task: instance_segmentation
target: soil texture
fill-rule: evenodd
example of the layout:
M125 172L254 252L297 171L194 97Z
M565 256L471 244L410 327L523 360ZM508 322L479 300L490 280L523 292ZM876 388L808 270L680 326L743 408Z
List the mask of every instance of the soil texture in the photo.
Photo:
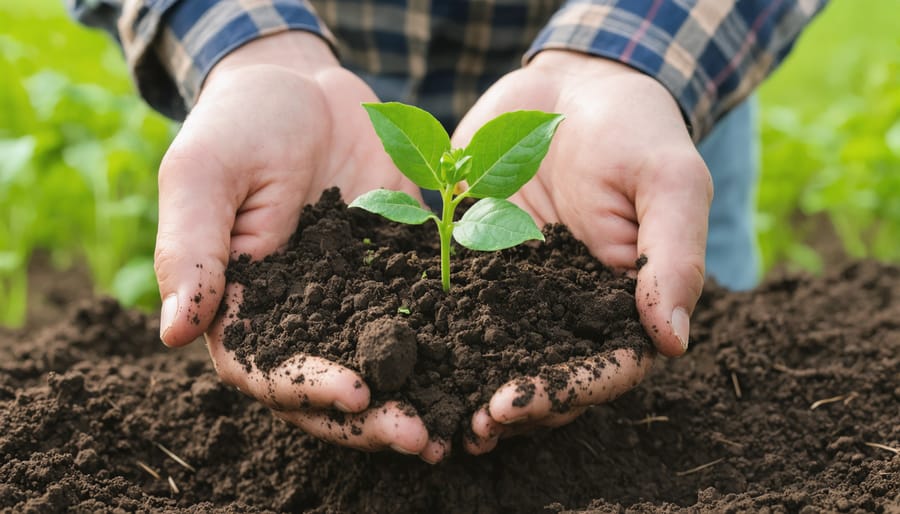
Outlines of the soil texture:
M640 359L652 346L639 321L634 298L634 280L611 272L561 225L545 227L546 242L493 253L472 252L458 246L452 259L451 292L442 291L437 230L430 222L422 226L401 225L358 209L348 209L334 188L302 213L298 228L285 251L254 263L245 257L229 266L228 279L245 287L238 317L250 323L234 323L226 333L225 343L248 367L253 362L266 373L297 353L320 356L362 372L373 391L373 406L393 399L412 405L422 417L431 434L446 439L465 432L475 411L487 403L494 392L507 381L526 376L542 376L550 385L549 392L557 412L569 410L568 399L575 395L568 371L581 366L596 374L615 361L585 360L624 347ZM529 388L523 388L522 403L530 401Z
M165 349L158 341L158 322L107 299L85 300L52 326L0 338L0 512L414 512L456 513L619 512L900 512L900 268L857 261L819 278L792 275L771 279L751 293L731 293L709 287L695 313L689 355L677 360L658 359L646 381L611 404L594 408L567 427L504 440L490 455L473 457L458 453L436 467L393 453L364 453L321 443L273 417L265 408L219 382L201 344L177 351ZM404 340L404 330L390 329Z

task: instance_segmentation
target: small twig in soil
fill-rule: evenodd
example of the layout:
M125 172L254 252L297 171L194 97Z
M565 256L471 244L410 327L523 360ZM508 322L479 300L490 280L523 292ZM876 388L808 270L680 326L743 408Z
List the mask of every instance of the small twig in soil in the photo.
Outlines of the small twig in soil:
M725 458L723 457L699 466L683 471L674 473L680 477L685 476L696 473L703 470L713 466L725 460Z
M173 460L180 465L193 472L196 472L196 469L180 457L168 449L160 443L155 443L156 446L168 456Z
M600 458L598 452L585 440L580 438L576 440L588 450L595 459L599 459Z
M145 394L145 398L150 398L155 389L155 387L157 383L157 379L155 375L151 374L149 384L147 390Z
M775 363L772 367L777 371L799 378L806 378L818 376L831 376L833 373L826 371L814 369L793 369L781 364Z
M136 463L138 466L149 474L155 479L157 480L161 479L160 475L146 464L138 459Z
M177 494L176 495L180 493L179 489L171 476L168 476L168 482L173 494Z
M667 416L648 415L644 418L639 420L629 420L630 425L640 425L644 424L647 425L648 430L654 422L667 422L671 419Z
M723 443L737 448L742 449L744 448L744 444L729 440L725 438L720 436L717 436L712 439L715 441Z
M731 379L737 399L742 399L742 392L740 384L737 376L735 372L731 372Z
M845 406L849 404L852 400L859 396L859 394L855 392L851 392L843 401L843 403Z
M851 393L847 395L841 395L820 400L817 401L810 405L810 410L814 410L819 407L826 404L844 401L849 398L853 399L851 398L857 393Z
M111 399L107 398L105 398L105 400L112 408L116 410L120 410L117 404L112 401Z
M900 455L900 448L896 448L892 447L882 444L870 442L864 442L864 444L871 447L880 449L892 452L897 455Z

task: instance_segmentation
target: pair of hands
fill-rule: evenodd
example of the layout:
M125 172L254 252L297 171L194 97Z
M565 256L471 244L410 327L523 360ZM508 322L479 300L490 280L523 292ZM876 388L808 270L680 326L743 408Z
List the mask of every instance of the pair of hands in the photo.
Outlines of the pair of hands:
M389 448L436 463L450 452L449 442L431 439L421 419L406 417L395 404L369 411L369 388L354 388L358 374L319 358L291 359L270 375L245 370L222 345L225 316L215 317L223 293L229 309L235 312L242 292L232 284L225 290L225 270L229 257L245 253L257 260L284 247L296 226L302 205L317 201L324 188L339 186L346 201L379 186L419 195L418 189L394 168L359 104L378 100L360 79L340 66L325 43L312 33L288 32L253 41L228 55L211 71L198 101L163 160L159 174L160 215L155 263L162 298L161 337L168 346L183 346L205 332L210 354L221 379L269 406L277 416L322 439L365 450ZM607 265L633 271L639 254L650 259L637 273L637 302L642 321L660 353L673 357L684 353L689 333L689 317L702 289L708 212L712 194L711 177L690 138L675 100L656 80L615 62L563 51L543 51L527 66L500 79L471 109L452 136L454 147L463 146L480 126L503 112L524 109L563 113L567 116L537 176L510 199L532 214L538 223L563 222ZM589 406L610 401L639 382L652 364L651 355L639 361L624 352L595 358L616 360L619 366L605 366L603 376L571 377L578 393L569 413L552 413L546 395L537 394L527 407L514 407L515 383L501 387L471 422L476 439L466 443L466 451L478 454L492 450L500 438L537 426L559 426L570 422ZM330 408L347 413L345 424L335 424ZM318 378L298 385L290 378L301 374ZM539 394L544 386L535 378Z

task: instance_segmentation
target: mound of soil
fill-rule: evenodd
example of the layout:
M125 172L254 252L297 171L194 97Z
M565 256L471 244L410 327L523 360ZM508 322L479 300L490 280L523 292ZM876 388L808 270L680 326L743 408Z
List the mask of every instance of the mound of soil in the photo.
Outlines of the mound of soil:
M547 380L555 411L566 412L568 392L568 370L582 366L597 374L605 363L583 359L617 349L631 349L638 360L653 347L638 319L634 296L635 281L604 268L561 224L545 229L546 242L487 254L457 247L452 261L452 292L442 291L437 231L431 222L423 226L401 225L359 209L347 209L336 188L325 192L318 204L305 207L298 228L285 251L253 263L246 256L229 266L228 279L245 287L238 317L250 323L234 323L227 330L224 344L249 368L252 361L265 373L298 353L320 356L360 371L373 391L373 406L395 399L411 405L420 413L431 434L447 439L467 431L473 413L489 401L493 393L507 381L525 376L541 376ZM523 387L522 404L530 400L534 388Z
M52 328L0 340L0 512L168 511L173 512L624 512L900 512L900 382L900 268L859 261L821 278L792 276L770 280L753 292L737 294L709 288L693 319L690 354L680 360L658 361L645 382L613 403L590 410L570 426L503 441L495 451L481 458L457 454L436 467L393 453L368 454L324 444L277 420L264 408L219 383L200 344L173 352L158 343L158 322L103 298L83 303Z

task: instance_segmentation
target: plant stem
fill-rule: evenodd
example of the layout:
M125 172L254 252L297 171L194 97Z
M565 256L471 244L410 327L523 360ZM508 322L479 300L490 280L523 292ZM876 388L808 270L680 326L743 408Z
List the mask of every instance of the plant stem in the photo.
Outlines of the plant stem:
M442 287L445 292L449 292L450 286L450 248L453 225L453 215L456 205L453 201L453 186L451 185L441 190L442 202L442 218L438 226L440 238L441 260L441 271Z

